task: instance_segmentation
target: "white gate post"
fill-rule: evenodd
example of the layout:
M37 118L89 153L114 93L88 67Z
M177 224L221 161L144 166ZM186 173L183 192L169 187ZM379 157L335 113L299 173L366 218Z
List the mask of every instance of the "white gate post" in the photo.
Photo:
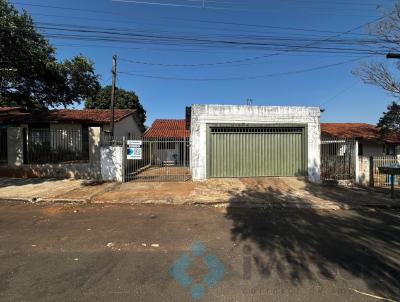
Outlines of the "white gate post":
M360 183L361 182L360 175L360 168L359 153L358 151L359 147L358 140L355 140L354 153L355 151L355 181L356 183Z

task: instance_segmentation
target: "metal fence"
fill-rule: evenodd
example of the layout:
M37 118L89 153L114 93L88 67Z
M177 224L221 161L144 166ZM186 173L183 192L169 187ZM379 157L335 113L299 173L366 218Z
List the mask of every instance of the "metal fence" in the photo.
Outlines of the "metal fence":
M386 166L386 165L395 164L399 163L398 157L395 155L386 155L384 156L373 156L370 160L372 161L371 165L372 171L372 178L373 182L371 184L372 186L377 187L390 187L391 185L391 179L390 175L385 174L381 174L379 171L379 167ZM395 175L394 180L394 185L396 188L400 188L400 176Z
M7 143L7 128L0 128L0 164L8 163L7 162L8 158Z
M85 162L89 161L89 135L87 127L80 130L70 130L48 129L28 129L27 134L25 131L24 139L25 163L30 164L64 163Z
M156 182L175 181L186 181L191 179L191 174L189 166L189 138L166 138L162 137L152 138L145 137L119 138L112 139L106 135L102 137L102 146L122 146L123 150L123 178L124 182L133 181L152 181Z
M322 138L321 141L321 180L351 180L355 179L355 162L356 158L355 153L355 140L351 139L329 138Z

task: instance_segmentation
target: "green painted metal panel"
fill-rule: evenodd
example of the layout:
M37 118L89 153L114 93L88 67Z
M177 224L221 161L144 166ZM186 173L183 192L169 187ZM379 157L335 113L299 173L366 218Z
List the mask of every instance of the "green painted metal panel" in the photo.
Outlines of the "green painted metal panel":
M272 128L259 127L255 128L231 128L211 129L208 137L209 151L209 177L241 177L264 176L293 176L306 175L306 150L304 128L295 127L277 128Z

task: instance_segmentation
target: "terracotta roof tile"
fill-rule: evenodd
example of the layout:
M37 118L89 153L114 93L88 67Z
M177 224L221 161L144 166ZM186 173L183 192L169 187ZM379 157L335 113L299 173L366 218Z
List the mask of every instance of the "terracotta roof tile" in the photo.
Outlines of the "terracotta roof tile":
M22 108L16 107L0 107L0 112L5 114L0 122L44 122L61 121L68 122L70 121L92 123L109 123L111 120L111 109L65 109L51 110L39 113L15 112L14 111ZM137 110L131 109L115 109L115 121L117 122L126 117L135 114Z
M183 119L156 119L148 130L144 134L145 137L158 137L185 138L190 136L190 131L186 129L186 121Z
M74 109L60 109L58 110L51 110L35 115L31 115L29 118L30 121L73 121L84 122L105 123L109 123L111 120L111 109L80 109L82 110ZM133 109L115 109L114 113L115 121L119 121L124 118L135 113L137 111Z
M331 136L335 137L344 138L361 138L365 140L375 140L384 141L392 143L400 143L400 132L396 131L392 131L382 136L379 128L373 125L366 123L321 123L321 131L323 135Z

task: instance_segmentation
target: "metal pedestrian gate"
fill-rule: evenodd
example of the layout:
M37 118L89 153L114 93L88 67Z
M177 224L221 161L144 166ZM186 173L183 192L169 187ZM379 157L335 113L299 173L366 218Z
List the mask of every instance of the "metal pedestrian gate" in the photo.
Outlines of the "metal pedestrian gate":
M172 181L186 181L191 179L191 175L189 165L189 138L166 138L162 137L156 138L138 137L136 138L123 139L123 155L124 159L123 172L123 178L124 182L133 181L153 181L157 182Z
M329 138L322 138L321 141L321 180L351 180L355 179L355 162L356 158L355 149L355 139Z

